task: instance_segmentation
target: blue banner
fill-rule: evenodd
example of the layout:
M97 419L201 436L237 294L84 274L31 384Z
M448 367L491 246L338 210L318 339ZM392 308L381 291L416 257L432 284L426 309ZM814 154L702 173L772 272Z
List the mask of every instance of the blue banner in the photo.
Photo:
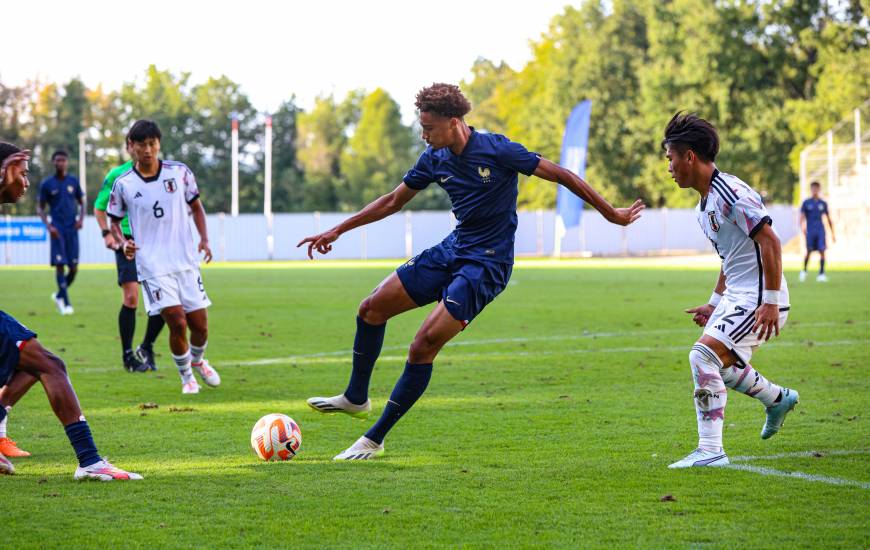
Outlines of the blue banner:
M28 242L45 241L47 237L47 232L44 224L39 221L23 221L14 219L10 221L0 221L0 241L5 242Z
M591 112L591 100L584 100L576 105L567 120L562 145L560 165L581 177L585 178L586 158ZM559 241L564 235L567 229L579 225L583 204L582 199L560 184L557 188L556 221L556 237ZM557 242L557 251L560 247Z

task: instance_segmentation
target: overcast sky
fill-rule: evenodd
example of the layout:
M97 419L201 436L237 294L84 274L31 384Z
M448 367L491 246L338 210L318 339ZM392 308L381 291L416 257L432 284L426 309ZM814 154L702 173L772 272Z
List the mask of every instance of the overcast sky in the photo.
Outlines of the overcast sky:
M4 13L4 53L0 68L0 81L12 86L30 79L62 82L79 75L89 87L117 88L124 82L142 78L145 68L152 63L165 70L191 72L193 83L224 74L239 83L258 110L272 110L294 93L300 106L310 108L316 95L333 92L340 98L350 89L383 87L401 104L405 120L413 117L413 96L418 89L435 81L457 82L467 76L476 57L505 61L519 69L531 58L530 41L539 39L553 16L561 12L569 0L491 0L393 1L381 0L217 1L154 0L143 2L94 1L14 0Z

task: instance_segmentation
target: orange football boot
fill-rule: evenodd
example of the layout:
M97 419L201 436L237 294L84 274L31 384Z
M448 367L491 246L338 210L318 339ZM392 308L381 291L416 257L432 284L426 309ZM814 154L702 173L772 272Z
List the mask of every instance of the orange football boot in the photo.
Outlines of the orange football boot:
M1 454L7 457L28 457L32 454L19 448L18 448L15 442L7 437L0 438L0 454Z

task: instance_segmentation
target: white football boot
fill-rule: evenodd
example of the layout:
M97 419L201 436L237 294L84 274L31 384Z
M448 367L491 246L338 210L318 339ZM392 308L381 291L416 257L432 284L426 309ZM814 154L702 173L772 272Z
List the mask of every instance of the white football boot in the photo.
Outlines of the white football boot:
M819 282L828 282L828 278L826 274L822 273L818 275L817 274L816 281Z
M96 463L86 467L77 467L74 477L75 480L96 480L101 481L124 480L141 480L144 478L139 474L125 471L116 467L104 459Z
M219 385L221 381L220 377L216 370L212 368L207 360L203 359L200 363L192 363L191 365L193 368L199 375L206 384L212 387L215 387Z
M65 305L64 308L63 314L66 315L73 315L74 313L74 309L72 305Z
M186 382L182 381L182 394L198 394L200 390L200 386L194 377L191 376L190 380Z
M731 463L724 451L713 451L705 450L698 448L683 459L669 465L668 468L673 469L710 466L725 466Z
M368 415L371 409L371 404L368 398L364 404L357 405L349 401L343 393L336 396L330 397L312 397L307 400L308 406L317 411L325 414L344 413L356 418L365 419Z
M51 298L55 305L60 315L66 315L66 305L63 299L58 297L56 293L52 293Z
M0 454L0 475L4 474L11 475L15 473L15 469L13 465L4 455Z
M800 282L804 282L805 281L807 276L807 272L805 270L801 270L799 273L799 280Z
M362 436L349 448L333 458L334 461L357 460L368 460L384 454L384 443L378 444L364 436Z

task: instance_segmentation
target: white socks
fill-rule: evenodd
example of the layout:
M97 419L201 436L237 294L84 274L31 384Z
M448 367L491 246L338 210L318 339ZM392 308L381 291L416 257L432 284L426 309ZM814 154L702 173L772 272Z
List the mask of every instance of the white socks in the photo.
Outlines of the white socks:
M8 413L11 412L12 406L7 406L5 407L7 414L0 423L0 438L4 438L7 437L7 429Z
M191 343L190 346L191 364L199 364L202 362L206 347L207 347L207 341L200 346L196 346Z
M184 384L190 382L193 378L193 373L191 367L191 354L189 349L187 352L180 356L173 354L172 355L181 377Z
M724 412L727 401L727 390L720 373L722 364L715 352L704 344L696 343L690 352L689 359L695 385L694 395L697 417L699 440L698 447L705 450L714 451L722 451L722 432L724 421Z
M760 401L767 407L773 406L777 397L781 394L782 387L775 384L770 381L753 368L749 363L742 368L736 365L721 370L720 373L726 386L741 392Z

